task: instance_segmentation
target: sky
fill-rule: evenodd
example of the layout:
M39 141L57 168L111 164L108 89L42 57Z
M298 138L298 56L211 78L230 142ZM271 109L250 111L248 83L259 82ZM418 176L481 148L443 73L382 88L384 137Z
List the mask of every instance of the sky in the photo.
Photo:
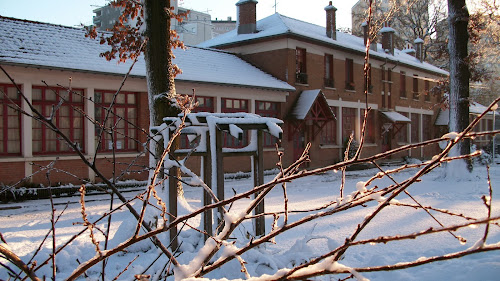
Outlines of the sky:
M107 3L107 0L20 0L14 1L0 0L0 15L3 16L57 24L68 26L91 25L93 14L92 10ZM281 14L315 24L325 26L326 21L324 7L328 5L328 0L259 0L257 7L257 20L266 17L275 12L274 4L277 4L276 11ZM236 8L235 4L238 0L217 0L213 1L201 0L178 0L180 6L198 11L207 12L211 15L213 20L218 19L226 19L230 16L236 20ZM333 4L337 9L337 27L351 27L351 8L358 0L334 0Z

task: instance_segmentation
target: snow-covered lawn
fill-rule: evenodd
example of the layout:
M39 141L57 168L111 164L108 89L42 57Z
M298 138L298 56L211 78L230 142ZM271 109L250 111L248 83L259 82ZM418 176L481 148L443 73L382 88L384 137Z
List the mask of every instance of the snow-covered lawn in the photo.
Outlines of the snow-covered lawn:
M351 235L363 218L373 210L376 201L365 206L320 219L278 236L275 244L268 244L257 249L251 250L242 256L251 275L274 274L278 268L290 267L335 248ZM445 232L415 239L383 244L351 247L339 263L351 267L375 266L416 260L422 257L430 257L467 249L474 245L484 235L484 226L459 230L454 233L467 239L467 243L463 245L449 233ZM481 199L482 195L488 195L486 166L476 166L471 178L456 180L443 177L444 168L438 168L434 172L423 177L421 181L407 189L422 205L445 209L474 218L485 218L488 212ZM442 262L438 262L414 268L389 272L363 273L362 276L370 280L500 280L500 252L494 251ZM0 231L7 242L8 247L27 262L36 250L50 228L50 200L40 200L5 204L0 207L23 206L19 209L4 209L0 211ZM361 234L358 239L374 238L383 235L407 234L439 226L428 214L421 210L406 207L390 206L382 211L376 218ZM321 206L330 201L335 201L339 193L341 173L328 172L324 174L300 179L287 185L290 210L305 210ZM115 255L109 260L106 270L106 279L111 280L123 270L135 257L139 256L119 279L132 280L134 274L141 274L158 255L159 251L151 248L149 240L129 248L127 252ZM63 280L82 262L95 256L95 248L87 233L79 237L57 256L57 280ZM56 199L56 216L64 209L66 202L71 202L57 223L56 238L58 246L83 229L78 197ZM124 209L113 215L111 226L112 237L109 246L115 246L130 236L136 220ZM192 230L180 233L182 255L178 259L183 264L187 264L201 247L201 234ZM91 222L109 210L109 197L97 195L87 197L86 210ZM218 270L207 275L208 278L245 279L238 261L231 261ZM379 171L371 169L348 172L346 179L346 193L354 192L357 181L365 181ZM278 185L267 197L265 203L266 212L283 211L283 191ZM500 215L499 195L500 167L496 165L490 169L493 189L493 216ZM252 187L252 179L226 180L226 198L234 195L233 190L240 193ZM201 204L201 190L185 186L185 198L191 208L199 208ZM246 222L233 233L237 247L248 241L247 232L252 232L251 222ZM52 236L48 237L35 259L40 265L51 252ZM466 222L463 218L433 213L445 226ZM500 227L492 226L487 244L500 242ZM100 280L101 263L87 272L88 280ZM166 258L162 257L149 269L148 274L160 271L166 263ZM46 275L50 279L52 270L50 263L37 272L38 276ZM414 170L400 173L394 176L399 182L413 174ZM289 220L294 221L307 215L306 213L291 213ZM337 275L317 278L321 280L337 280L348 275ZM414 203L407 195L401 195L397 201L404 203ZM8 279L7 270L0 266L0 279ZM374 185L384 186L390 184L389 179L375 181ZM234 205L231 210L237 211L242 209L247 200ZM193 226L199 226L200 218L195 218L188 222ZM266 219L266 231L271 228L272 216ZM106 230L107 218L98 224L102 230ZM125 197L132 198L137 194L129 192ZM266 176L266 180L270 180L272 176Z

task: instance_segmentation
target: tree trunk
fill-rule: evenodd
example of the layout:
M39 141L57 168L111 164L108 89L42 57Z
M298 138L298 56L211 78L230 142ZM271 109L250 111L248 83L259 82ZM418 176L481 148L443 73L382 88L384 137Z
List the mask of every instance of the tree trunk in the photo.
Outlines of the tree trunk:
M468 53L468 27L469 15L465 0L448 0L449 41L448 45L450 58L450 81L449 104L450 105L449 128L449 132L461 132L469 125L469 82L470 74L467 61ZM454 155L465 155L470 153L470 139L464 139L457 147L453 152ZM473 169L469 160L467 160L469 170Z
M169 116L177 116L179 109L173 103L171 99L176 95L174 80L171 51L170 30L171 23L170 6L170 0L144 0L144 7L146 30L146 36L148 39L145 50L146 73L148 86L148 94L150 114L150 126L158 126L163 122L163 118ZM156 164L163 151L163 144L153 145L151 150L155 152L155 156L150 163L154 165Z

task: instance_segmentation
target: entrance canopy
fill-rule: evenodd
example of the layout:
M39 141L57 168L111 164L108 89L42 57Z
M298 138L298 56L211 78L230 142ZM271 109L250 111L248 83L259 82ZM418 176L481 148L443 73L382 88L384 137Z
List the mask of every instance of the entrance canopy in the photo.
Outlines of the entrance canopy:
M312 127L312 140L317 135L328 122L337 119L327 102L326 98L320 89L315 89L313 90L304 90L299 96L295 104L290 111L288 115L288 119L291 120L292 129L289 138L292 139L293 135L300 130L304 130L306 125Z
M393 123L410 123L411 121L409 118L397 112L393 111L381 111L382 116L383 115Z

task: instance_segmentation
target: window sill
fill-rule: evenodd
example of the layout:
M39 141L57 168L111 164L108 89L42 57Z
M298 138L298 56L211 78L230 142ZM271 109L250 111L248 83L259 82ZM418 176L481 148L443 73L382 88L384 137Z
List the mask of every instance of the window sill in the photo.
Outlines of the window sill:
M320 149L340 149L341 147L342 146L331 144L323 144L325 145L320 144Z
M332 90L336 91L337 89L336 88L328 87L325 86L325 89L328 90Z
M345 89L345 92L352 93L356 93L356 90L351 90Z
M367 147L376 147L379 146L375 143L364 143L364 146Z
M309 85L309 84L296 83L294 84L300 86L304 86L308 87Z
M404 146L404 145L408 145L410 143L406 142L397 142L397 145Z
M405 97L400 97L400 99L407 100L407 98Z

